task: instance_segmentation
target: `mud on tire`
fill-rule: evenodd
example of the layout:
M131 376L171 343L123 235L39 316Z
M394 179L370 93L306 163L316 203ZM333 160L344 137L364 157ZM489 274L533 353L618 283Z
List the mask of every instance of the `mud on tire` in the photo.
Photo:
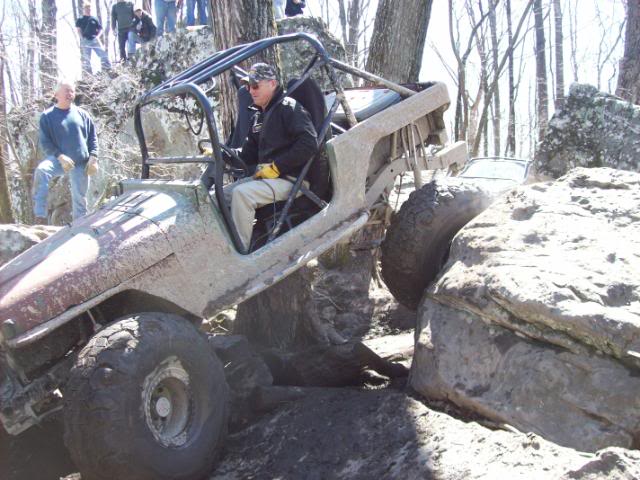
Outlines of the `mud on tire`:
M190 324L179 316L160 313L143 313L114 323L97 333L81 351L64 392L65 402L65 443L81 472L83 480L102 479L200 479L212 470L216 455L226 433L228 405L228 390L221 364L202 335Z
M386 285L397 301L412 310L416 310L424 290L436 277L446 261L452 239L464 225L487 208L492 202L491 195L470 183L456 177L448 177L434 180L413 192L393 218L381 247L381 273Z

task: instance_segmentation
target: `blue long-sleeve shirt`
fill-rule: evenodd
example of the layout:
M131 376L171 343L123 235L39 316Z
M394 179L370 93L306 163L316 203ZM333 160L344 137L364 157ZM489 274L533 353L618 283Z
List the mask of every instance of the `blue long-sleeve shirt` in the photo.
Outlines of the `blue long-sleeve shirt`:
M83 109L72 104L67 111L53 106L44 111L40 118L40 126L39 137L40 143L46 155L57 157L61 154L67 155L77 164L82 164L87 162L90 155L97 156L98 152L97 136L94 123L88 113Z

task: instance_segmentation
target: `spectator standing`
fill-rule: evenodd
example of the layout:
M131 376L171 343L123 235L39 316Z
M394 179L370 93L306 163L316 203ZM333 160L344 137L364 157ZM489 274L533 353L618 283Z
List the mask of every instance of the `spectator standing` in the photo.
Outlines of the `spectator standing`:
M175 31L177 12L178 8L180 8L182 4L182 0L155 0L156 25L157 27L157 36L160 37L165 33L171 33Z
M136 48L135 35L133 31L134 11L133 2L124 0L119 0L112 5L111 18L111 22L112 30L117 33L120 58L123 62L130 56L135 53Z
M43 112L40 118L39 140L46 156L37 166L34 175L33 205L37 224L46 224L47 200L50 179L69 173L72 198L72 214L74 220L86 215L86 194L89 182L88 177L96 173L98 169L98 147L96 131L92 118L85 110L74 105L75 88L72 82L60 81L56 87L54 95L56 104Z
M274 0L274 9L275 19L277 20L281 19L285 17L285 10L286 0Z
M91 15L91 3L87 1L83 5L83 16L78 18L75 25L80 35L81 56L82 64L82 72L92 74L91 63L91 58L92 52L95 52L101 62L102 70L111 70L111 64L109 60L107 52L105 51L99 38L103 29L99 20L95 17Z
M136 43L146 43L156 37L156 27L150 15L140 7L137 7L134 12L135 17L133 26L136 37Z
M306 5L304 0L286 0L286 4L285 13L287 17L291 17L303 14L303 10Z
M187 26L193 26L196 24L195 11L197 5L197 12L198 10L199 25L207 25L207 4L206 0L186 0L187 18Z

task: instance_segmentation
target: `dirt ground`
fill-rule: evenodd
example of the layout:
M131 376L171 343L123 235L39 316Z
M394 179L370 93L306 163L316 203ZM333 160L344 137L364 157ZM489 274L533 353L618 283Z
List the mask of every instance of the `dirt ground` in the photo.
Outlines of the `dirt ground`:
M18 437L9 436L0 427L0 479L7 480L55 480L73 473L77 471L63 443L63 432L62 423L58 420L51 420L38 427L33 427Z

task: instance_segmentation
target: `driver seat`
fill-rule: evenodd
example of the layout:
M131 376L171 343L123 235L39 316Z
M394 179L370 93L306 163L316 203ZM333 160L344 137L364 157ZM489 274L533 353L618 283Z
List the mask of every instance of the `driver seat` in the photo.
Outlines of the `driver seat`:
M266 205L256 210L256 222L253 232L250 251L254 251L268 242L274 230L279 228L276 236L282 234L300 224L321 210L331 198L331 186L328 160L324 147L325 139L319 140L318 152L307 162L308 169L304 179L309 183L309 189L302 189L302 194L293 200L287 210L286 205L291 197L297 195L298 191L293 187L288 200ZM318 84L312 79L308 78L288 96L301 104L309 113L317 132L320 131L326 116L326 110L324 96ZM292 78L287 85L287 92L298 80Z

